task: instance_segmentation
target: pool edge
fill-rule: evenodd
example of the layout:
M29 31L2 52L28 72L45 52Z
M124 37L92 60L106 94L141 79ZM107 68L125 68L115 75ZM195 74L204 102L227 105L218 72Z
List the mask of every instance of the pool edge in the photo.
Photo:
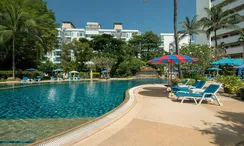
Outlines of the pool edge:
M88 132L90 131L84 132L84 134L80 136L78 137L80 138L75 138L71 139L67 142L63 142L62 145L71 145L87 138L98 132L112 124L121 118L125 115L135 106L136 102L136 100L133 93L138 88L144 85L142 85L127 89L125 93L125 97L122 103L118 106L112 110L107 113L88 122L80 125L58 134L48 137L44 139L40 140L28 145L29 146L43 145L47 145L51 144L52 145L57 142L58 144L59 139L68 135L70 135L74 132L84 129L87 127L91 126L90 128L94 128L93 131ZM103 119L106 122L99 126L101 127L96 127L92 126L93 123L93 125L97 123L102 121ZM123 108L124 106L125 108L122 112L118 111ZM113 118L105 120L110 116L113 117ZM125 107L127 103L128 104L127 107ZM117 112L118 115L117 116L116 113ZM127 102L131 101L130 102L130 103ZM111 115L114 114L115 114L115 115Z

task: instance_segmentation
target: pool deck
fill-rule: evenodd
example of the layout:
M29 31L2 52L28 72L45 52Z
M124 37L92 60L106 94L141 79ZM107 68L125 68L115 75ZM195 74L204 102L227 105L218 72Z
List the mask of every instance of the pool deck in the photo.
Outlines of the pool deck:
M173 97L168 98L168 93L163 85L156 84L146 85L140 86L134 90L134 98L135 98L133 106L124 114L118 119L89 136L85 138L81 138L64 145L81 146L146 146L150 145L155 146L193 146L230 145L234 145L244 140L244 102L231 98L222 96L218 96L224 106L219 106L214 103L204 103L200 105L195 105L194 102L187 102L182 104Z

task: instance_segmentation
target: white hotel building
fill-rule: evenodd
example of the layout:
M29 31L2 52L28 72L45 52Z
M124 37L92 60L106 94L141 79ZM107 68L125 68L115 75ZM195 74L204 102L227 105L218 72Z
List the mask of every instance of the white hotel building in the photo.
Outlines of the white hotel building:
M233 58L242 58L242 55L243 49L241 45L238 41L238 40L240 36L240 30L228 29L219 29L217 32L217 39L218 45L223 44L226 49L226 54ZM196 12L199 20L200 19L206 16L206 11L205 13L204 8L210 8L213 6L215 6L223 2L228 2L228 5L223 8L223 10L233 9L234 10L241 15L244 16L244 0L196 0ZM196 43L199 44L206 44L214 46L214 42L213 37L212 35L211 40L207 40L206 36L205 34L201 34L196 36ZM244 32L244 21L242 21L235 24L238 25Z
M102 29L100 24L96 22L87 22L85 29L81 28L77 28L72 24L74 23L67 21L63 21L62 24L61 28L57 28L58 32L57 41L58 39L58 46L51 52L49 52L44 56L54 63L58 64L61 63L61 57L62 47L62 43L68 43L72 42L73 39L79 40L81 38L85 38L89 40L91 40L93 36L105 34L109 34L113 36L115 38L119 38L123 40L127 41L131 39L133 35L139 35L142 33L138 30L129 30L123 29L122 24L123 23L114 23L113 28L114 29Z
M174 37L174 33L160 33L160 37L161 43L159 47L164 49L165 51L170 52L172 51L175 52L175 44ZM179 48L180 48L184 45L189 44L189 41L190 37L191 36L187 35L186 36L179 40Z

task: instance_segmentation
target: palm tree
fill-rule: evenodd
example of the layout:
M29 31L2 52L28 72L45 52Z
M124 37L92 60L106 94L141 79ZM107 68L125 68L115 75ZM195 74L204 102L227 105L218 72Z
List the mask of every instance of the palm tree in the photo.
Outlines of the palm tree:
M174 25L174 34L175 44L176 54L179 54L179 47L178 38L177 23L177 18L178 4L178 0L174 0L174 19L173 17ZM178 64L178 73L180 79L181 77L181 73L180 64Z
M216 36L217 34L217 30L222 29L235 29L239 27L235 24L240 21L244 18L233 10L229 9L230 10L223 11L223 7L227 5L229 3L222 3L222 4L215 6L209 9L210 8L205 8L206 14L207 12L207 17L204 17L200 19L200 23L203 25L203 29L207 29L206 30L207 37L209 40L211 33L214 33L215 49L215 57L217 54L217 49L218 45Z
M189 44L191 44L192 40L192 38L193 34L197 34L204 31L200 30L201 25L200 24L198 20L197 22L197 16L194 16L191 21L189 17L186 17L185 21L181 22L180 21L180 25L185 29L183 30L178 31L178 33L183 34L181 37L185 37L188 34L190 36L189 40Z
M6 7L6 9L4 13L0 14L2 22L1 21L0 28L0 40L6 42L4 41L12 40L12 62L13 74L13 78L15 78L15 43L16 39L20 33L28 33L29 31L30 26L32 26L34 25L34 21L33 20L28 18L28 14L22 11L21 8L10 4L10 5Z
M178 43L178 39L177 24L177 18L178 4L178 0L174 0L174 19L173 17L174 25L174 36L175 40L176 54L180 53L179 52Z

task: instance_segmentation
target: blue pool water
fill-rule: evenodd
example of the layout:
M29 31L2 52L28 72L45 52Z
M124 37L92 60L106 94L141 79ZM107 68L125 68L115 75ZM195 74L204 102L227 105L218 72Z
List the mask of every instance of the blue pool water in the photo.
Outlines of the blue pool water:
M88 117L97 117L102 115L113 109L123 102L125 96L125 91L129 88L139 85L143 84L156 83L164 83L164 79L136 79L134 80L117 81L99 82L83 83L77 82L73 82L50 84L45 84L45 85L20 88L5 90L0 90L0 119L26 119L49 118L65 118Z

